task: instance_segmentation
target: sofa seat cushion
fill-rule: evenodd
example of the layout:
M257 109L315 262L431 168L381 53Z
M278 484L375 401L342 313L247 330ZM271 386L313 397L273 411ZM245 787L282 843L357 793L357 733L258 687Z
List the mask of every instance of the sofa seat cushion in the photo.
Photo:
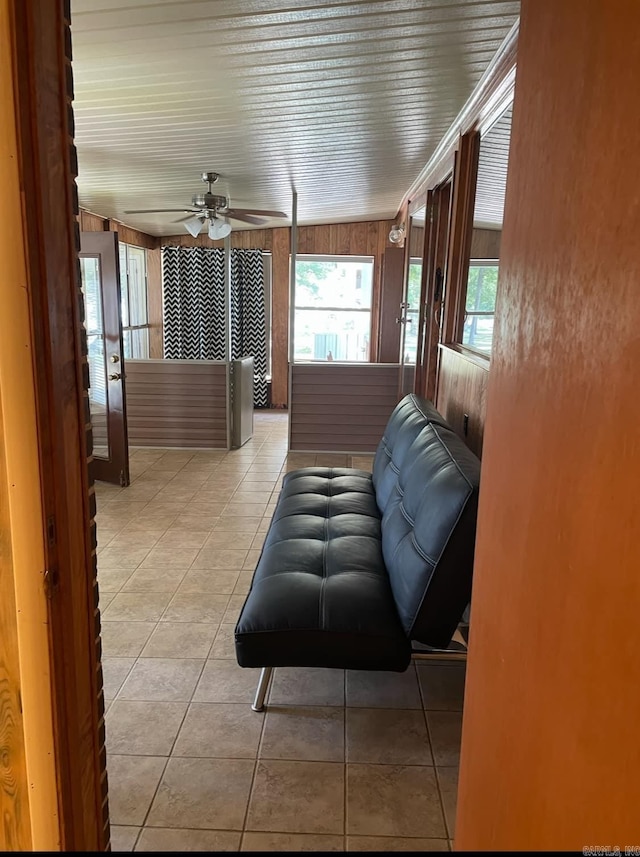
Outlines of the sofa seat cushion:
M382 555L381 540L381 515L376 502L371 474L353 469L316 467L301 469L287 474L252 582L251 588L236 626L236 651L239 664L245 667L276 666L307 666L404 671L410 662L410 643L400 622Z

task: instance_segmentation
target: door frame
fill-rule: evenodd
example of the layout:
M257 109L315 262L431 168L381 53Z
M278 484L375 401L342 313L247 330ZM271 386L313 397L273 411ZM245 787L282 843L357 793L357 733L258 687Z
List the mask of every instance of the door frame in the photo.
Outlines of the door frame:
M418 364L420 348L420 326L422 315L422 298L424 287L425 267L424 269L426 240L429 229L429 216L428 201L426 195L421 195L410 202L407 208L407 229L405 239L402 289L398 320L401 327L400 334L399 373L399 395L403 396L410 391L416 391L416 382L419 368ZM412 364L405 362L405 347L407 327L408 310L409 306L407 300L409 274L412 258L418 258L411 255L411 245L412 227L415 214L424 208L425 218L421 251L421 269L420 294L417 307L412 308L418 330L416 348L416 362ZM408 368L413 370L413 379L410 385L406 383Z
M78 204L76 187L77 163L73 134L70 10L69 0L2 0L9 11L23 223L29 225L26 261L37 430L37 464L40 478L42 514L31 516L34 537L41 532L44 542L43 597L47 613L48 659L42 655L41 672L50 675L54 784L57 801L57 839L48 843L49 849L101 851L110 847L106 768L103 685L100 655L100 621L96 569L95 495L89 466L92 446L88 405L88 370L78 258L79 245Z
M437 388L439 345L441 339L449 230L450 225L452 173L428 193L429 227L425 248L423 285L421 297L421 310L418 349L418 366L415 391L435 404L437 395Z

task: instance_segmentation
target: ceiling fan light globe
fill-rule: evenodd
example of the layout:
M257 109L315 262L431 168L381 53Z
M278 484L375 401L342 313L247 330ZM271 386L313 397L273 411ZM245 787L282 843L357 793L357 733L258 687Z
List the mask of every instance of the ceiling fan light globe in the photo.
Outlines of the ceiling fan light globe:
M198 236L201 230L202 226L202 221L198 217L194 217L187 220L184 224L185 228L194 238Z
M209 237L213 240L219 240L227 237L233 229L230 224L219 219L212 219L209 226Z

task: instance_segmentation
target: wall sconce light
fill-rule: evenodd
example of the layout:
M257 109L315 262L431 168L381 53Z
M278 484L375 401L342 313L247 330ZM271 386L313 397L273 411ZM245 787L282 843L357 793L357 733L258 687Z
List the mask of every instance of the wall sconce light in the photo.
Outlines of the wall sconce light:
M390 242L394 244L399 244L404 240L405 234L405 227L404 223L398 225L394 225L391 229L388 237Z

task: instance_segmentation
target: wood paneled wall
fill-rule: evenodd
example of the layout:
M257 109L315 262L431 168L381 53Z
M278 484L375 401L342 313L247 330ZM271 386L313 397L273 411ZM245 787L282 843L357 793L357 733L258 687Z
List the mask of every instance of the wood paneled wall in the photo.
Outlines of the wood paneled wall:
M281 227L274 229L237 230L231 233L231 247L257 248L272 252L272 404L276 407L286 406L288 397L289 276L290 227ZM382 258L386 249L395 247L388 240L388 235L394 220L382 220L297 227L298 254L322 254L374 256L374 273L371 340L372 360L377 359L379 314L382 273ZM194 239L188 233L160 238L162 245L222 247L223 241L213 241L203 234Z
M146 248L149 250L157 249L160 245L160 239L156 237L140 231L126 225L116 220L102 217L84 209L80 209L79 222L81 231L113 231L118 232L119 239L124 243Z
M156 359L163 358L163 301L162 268L161 250L159 248L147 251L147 277L148 299L148 318L150 327L149 334L149 357Z
M475 359L472 355L457 351L450 347L441 346L436 407L477 456L481 459L486 415L486 395L489 373L489 362L481 358Z
M378 345L377 357L381 362L396 362L400 357L401 327L397 320L400 315L400 305L402 301L404 281L404 248L394 246L385 249L382 258Z
M248 229L246 230L235 230L231 232L231 247L239 249L259 249L267 251L272 251L274 234L278 230L272 229ZM188 232L163 237L159 239L161 245L191 247L224 248L224 240L213 240L209 238L206 231L194 238Z
M272 314L271 325L272 347L272 376L271 399L272 406L281 407L288 405L289 391L288 364L289 354L289 314L291 230L285 226L272 231Z
M147 273L148 307L150 329L149 334L149 358L163 358L163 330L161 260L160 239L125 225L116 220L104 218L81 208L79 216L80 229L87 232L116 231L121 242L128 244L145 248L147 252Z
M388 419L399 398L399 366L384 364L360 364L321 363L317 364L292 364L292 400L290 410L290 447L292 451L345 452L374 452L381 438Z
M207 448L227 448L227 363L213 360L130 360L126 362L127 380L127 411L129 444L133 446Z
M631 0L523 0L495 339L489 383L464 716L455 848L472 851L581 851L585 845L630 845L638 842L638 796L640 692L640 649L637 632L640 597L640 505L637 500L640 463L638 371L640 364L640 268L637 154L639 137L638 84L640 77L640 6Z
M482 228L473 228L472 235L470 255L470 259L500 259L501 230L497 230Z

